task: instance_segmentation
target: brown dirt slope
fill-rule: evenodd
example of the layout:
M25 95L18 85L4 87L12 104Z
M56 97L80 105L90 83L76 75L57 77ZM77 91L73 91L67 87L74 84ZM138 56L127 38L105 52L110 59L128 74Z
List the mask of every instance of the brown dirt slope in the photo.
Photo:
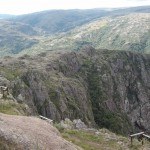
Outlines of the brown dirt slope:
M0 149L3 150L11 149L16 150L79 150L81 149L71 143L68 142L61 137L60 134L57 129L45 121L42 120L38 118L33 117L19 116L15 116L7 115L0 113Z

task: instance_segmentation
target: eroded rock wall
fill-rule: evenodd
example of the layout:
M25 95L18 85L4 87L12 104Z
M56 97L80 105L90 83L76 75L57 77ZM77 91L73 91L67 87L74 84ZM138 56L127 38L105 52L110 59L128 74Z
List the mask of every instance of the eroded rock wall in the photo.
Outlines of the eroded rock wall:
M11 61L2 65L9 70L6 75L6 71L1 67L3 77L10 81L9 85L12 90L13 96L20 101L24 101L32 110L34 115L39 114L57 121L67 118L74 119L80 119L90 126L97 125L101 127L105 127L117 132L126 134L133 130L148 130L150 126L149 117L150 119L150 56L137 53L102 50L96 50L92 48L87 48L80 52L68 52L61 54L59 53L55 59L51 55L53 54L41 55L31 58L25 58ZM9 64L13 64L17 69L22 71L14 75L13 78L8 79L8 74L10 70ZM19 66L22 64L24 69Z

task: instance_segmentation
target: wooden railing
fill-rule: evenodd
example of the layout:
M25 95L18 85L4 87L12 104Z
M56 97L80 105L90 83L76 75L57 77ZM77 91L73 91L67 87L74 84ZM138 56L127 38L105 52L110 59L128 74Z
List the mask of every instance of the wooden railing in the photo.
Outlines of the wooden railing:
M42 120L46 120L48 123L53 124L53 120L50 119L40 115L39 116Z
M143 134L143 136L149 140L150 140L150 136L149 135Z
M130 136L131 142L131 146L133 143L133 139L134 137L138 137L138 135L141 139L142 143L143 146L144 143L143 138L145 138L149 140L150 140L150 136L145 134L144 132L138 132L140 133L131 134Z

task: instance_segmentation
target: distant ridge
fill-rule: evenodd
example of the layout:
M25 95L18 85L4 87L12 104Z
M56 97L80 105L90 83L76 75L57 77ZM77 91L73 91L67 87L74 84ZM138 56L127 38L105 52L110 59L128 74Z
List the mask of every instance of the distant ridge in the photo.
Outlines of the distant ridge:
M132 13L150 13L150 6L138 6L140 7L120 8L122 9L117 8L111 9L103 8L88 9L82 10L78 9L66 10L48 10L34 13L23 15L21 15L13 19L15 21L23 22L24 23L29 24L32 26L37 27L42 29L48 34L52 34L69 31L69 30L73 29L77 26L79 26L89 22L96 19L100 19L101 17L112 16L119 16L126 15Z
M0 19L8 19L14 17L15 15L4 14L0 14Z
M79 50L88 45L92 46L96 48L100 48L116 50L125 50L143 52L149 53L150 51L149 36L150 38L150 26L149 28L150 20L150 6L143 6L141 7L136 7L116 9L109 10L104 8L105 9L98 9L100 8L82 10L78 9L68 10L50 10L23 15L15 16L8 18L4 15L1 15L6 18L0 20L0 33L1 37L0 46L0 56L12 55L17 54L21 55L24 54L32 54L34 55L45 51L66 50ZM128 34L125 32L128 31Z

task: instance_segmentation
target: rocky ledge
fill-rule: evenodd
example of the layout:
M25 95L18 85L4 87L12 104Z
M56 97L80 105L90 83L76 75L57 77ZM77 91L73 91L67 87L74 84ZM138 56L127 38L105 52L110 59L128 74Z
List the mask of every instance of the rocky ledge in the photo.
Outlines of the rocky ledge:
M11 150L9 149L26 150L38 150L36 149L45 150L80 150L82 149L69 142L63 139L60 135L59 131L47 122L35 117L17 116L6 115L1 113L0 114L0 149Z

